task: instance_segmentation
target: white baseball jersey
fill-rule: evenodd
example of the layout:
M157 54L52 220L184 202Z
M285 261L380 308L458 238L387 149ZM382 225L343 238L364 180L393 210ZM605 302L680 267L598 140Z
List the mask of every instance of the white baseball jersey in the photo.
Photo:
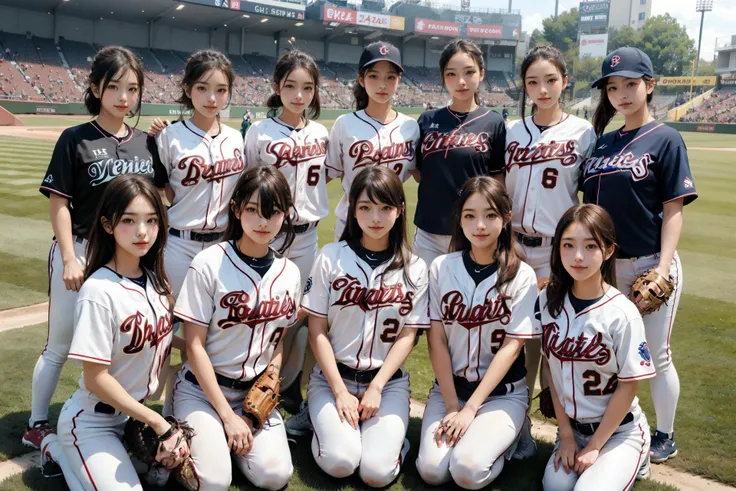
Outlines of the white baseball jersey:
M157 390L159 382L158 375L169 354L172 338L172 321L168 297L154 291L151 279L147 280L145 289L129 279L121 276L107 267L101 267L86 280L79 292L75 310L75 331L68 358L107 365L108 371L135 400L143 400ZM82 375L79 384L81 391L88 392ZM86 397L99 400L94 394L90 393Z
M477 285L466 269L461 250L438 257L430 266L430 316L432 321L442 322L448 342L453 374L474 382L481 380L506 337L530 339L541 336L541 329L533 325L532 318L537 292L535 273L530 266L522 262L514 279L502 287L501 293L495 287L498 276L498 270ZM525 377L524 360L520 356L509 370L506 382L513 383ZM503 303L502 294L508 297Z
M302 305L310 314L328 319L329 329L328 335L337 361L357 370L369 370L381 367L399 333L404 327L421 329L429 327L427 307L427 271L425 263L413 254L409 265L403 270L392 271L386 276L382 275L391 261L384 263L373 269L344 241L325 245L316 260L306 284ZM404 276L405 270L413 285L408 285Z
M297 319L297 308L301 299L302 285L298 268L288 259L276 255L272 265L263 278L241 259L230 242L223 242L208 248L197 254L191 264L175 306L175 315L186 321L208 328L205 347L215 372L230 378L247 381L252 379L267 367L279 342L283 337L285 330L295 324Z
M566 210L579 202L577 194L579 187L580 167L583 160L592 154L596 141L594 129L588 121L565 113L561 122L541 132L530 116L526 120L526 128L522 119L509 123L506 134L506 187L513 201L512 226L515 231L530 235L552 237L559 220Z
M226 230L229 201L236 183L245 166L242 154L243 140L239 132L225 124L221 124L221 131L216 137L209 136L189 121L180 121L164 128L156 137L159 157L168 174L168 180L175 193L174 201L168 211L168 223L171 228L203 232L220 232Z
M416 149L419 142L419 127L416 120L398 112L394 120L385 124L379 122L367 115L364 109L338 117L330 133L326 161L328 176L332 178L340 177L344 193L335 211L338 218L346 221L349 204L348 194L355 176L367 166L382 164L396 171L403 182L408 179L416 165Z
M642 318L636 307L617 289L610 287L603 297L577 314L567 295L561 312L557 318L552 317L547 308L546 289L541 292L535 314L536 329L543 329L542 355L547 359L556 391L566 413L570 418L584 423L600 421L618 384L618 380L629 381L654 377L655 370L647 344ZM632 412L639 405L636 396L631 405Z
M327 149L328 132L324 126L314 121L308 121L304 128L294 129L275 116L255 123L248 132L245 145L246 166L271 165L280 171L289 183L294 203L294 225L300 225L324 219L329 213L329 207L324 163Z

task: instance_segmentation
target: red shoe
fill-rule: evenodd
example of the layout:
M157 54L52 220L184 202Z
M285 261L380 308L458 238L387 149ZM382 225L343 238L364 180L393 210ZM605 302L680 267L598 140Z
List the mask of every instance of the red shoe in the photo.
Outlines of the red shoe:
M44 421L34 424L33 428L27 427L22 439L22 443L27 446L37 449L40 449L42 441L47 435L56 433L49 423Z

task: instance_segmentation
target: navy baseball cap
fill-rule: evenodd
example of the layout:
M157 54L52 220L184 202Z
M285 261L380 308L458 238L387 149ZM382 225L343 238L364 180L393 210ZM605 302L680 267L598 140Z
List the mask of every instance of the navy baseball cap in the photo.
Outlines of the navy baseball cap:
M592 84L592 88L598 88L602 86L606 78L613 76L619 76L629 78L641 78L645 76L654 78L653 67L651 60L647 54L637 48L631 47L622 47L608 54L602 64L602 76Z
M399 72L403 72L403 69L401 61L401 54L398 48L389 43L381 42L380 41L371 44L364 48L364 49L359 60L359 70L380 61L387 61L395 65Z

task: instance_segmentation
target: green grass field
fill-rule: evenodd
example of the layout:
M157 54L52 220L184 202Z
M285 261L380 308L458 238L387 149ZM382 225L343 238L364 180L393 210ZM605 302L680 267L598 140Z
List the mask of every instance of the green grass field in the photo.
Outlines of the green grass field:
M736 202L733 197L736 175L732 152L699 150L689 152L699 199L686 208L684 232L679 248L684 270L684 292L672 338L673 356L680 375L682 388L676 427L680 455L666 465L736 486L736 469L732 464L736 449L736 419L732 411L736 390L733 374L736 370L736 324L734 317L736 263L731 248L736 240ZM48 202L38 191L54 142L0 136L0 272L0 310L45 301L47 289L47 256L52 234L48 219ZM30 382L33 366L45 340L46 325L0 334L0 460L6 460L27 451L20 443L20 436L30 408ZM315 471L307 441L300 441L292 448L297 471L289 489L361 489L356 478L341 482L326 479ZM542 445L536 459L519 463L512 462L492 489L538 489L545 462L551 451L551 445ZM411 355L408 365L412 378L412 397L425 401L433 377L424 340ZM59 481L45 481L35 469L1 484L0 490L64 489ZM79 368L68 363L54 399L51 416L54 421L63 402L76 388ZM736 138L703 134L683 134L689 147L736 147ZM412 447L404 473L391 490L425 488L412 465L417 449ZM332 216L319 223L319 237L322 244L332 241L334 220ZM655 420L647 385L643 382L639 396L651 423ZM416 183L409 181L406 185L409 216L413 216L416 199ZM32 117L34 125L58 126L76 123L80 120L60 123L58 118ZM328 186L331 204L333 208L342 192L338 181ZM672 489L655 483L639 483L636 490ZM410 433L416 443L420 421L412 421ZM232 489L249 487L241 476ZM149 123L142 118L139 127L145 128Z

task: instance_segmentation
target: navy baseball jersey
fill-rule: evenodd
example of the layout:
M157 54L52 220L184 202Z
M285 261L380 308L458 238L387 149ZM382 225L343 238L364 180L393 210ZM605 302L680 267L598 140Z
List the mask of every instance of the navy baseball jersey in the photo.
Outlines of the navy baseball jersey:
M147 134L135 128L128 128L128 133L123 137L117 137L101 128L94 120L65 130L60 136L55 146L47 172L40 187L40 192L48 197L53 193L68 199L71 205L72 233L84 237L88 234L106 184L119 175L128 174L139 174L151 179L157 187L163 187L167 181L166 171L163 167L154 164L151 149L155 147L155 141L149 138Z
M417 167L420 171L421 177L418 192L418 201L414 222L416 226L429 233L441 235L448 235L452 234L453 206L459 190L468 179L477 176L496 174L504 172L505 165L504 161L506 130L502 117L492 110L481 107L469 113L458 113L446 108L424 112L418 119L420 130L420 145L417 157Z
M686 146L679 133L665 124L656 121L626 132L619 130L605 134L598 141L593 155L584 161L582 178L583 202L601 205L612 217L615 225L620 258L647 256L661 251L662 210L666 203L683 197L685 205L696 199L697 195L690 168Z

